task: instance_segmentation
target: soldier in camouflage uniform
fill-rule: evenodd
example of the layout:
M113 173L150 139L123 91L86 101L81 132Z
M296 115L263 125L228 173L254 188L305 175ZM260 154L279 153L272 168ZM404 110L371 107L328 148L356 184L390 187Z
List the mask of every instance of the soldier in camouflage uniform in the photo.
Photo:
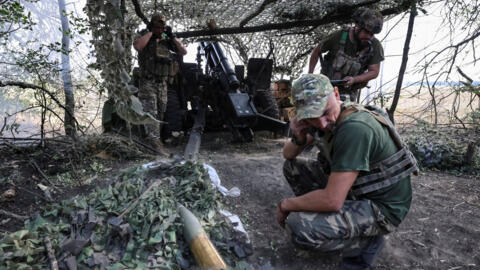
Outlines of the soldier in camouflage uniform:
M384 235L394 230L405 217L410 207L412 196L410 174L418 169L415 160L384 112L379 109L341 101L338 88L333 88L325 75L305 74L293 82L292 96L298 115L289 123L293 134L292 139L285 143L283 154L286 159L284 166L284 175L297 197L283 199L278 205L276 216L280 225L286 228L294 243L300 247L325 252L337 251L343 253L343 269L369 269L373 264L384 243ZM314 145L322 149L325 158L313 161L297 157L308 145Z
M142 102L144 111L149 112L159 120L163 120L167 104L167 86L172 83L174 77L178 71L178 62L175 60L174 53L181 56L187 53L185 46L173 35L171 27L166 25L166 17L160 14L154 14L146 29L140 32L133 44L134 48L138 51L138 55L140 71L138 99ZM148 141L159 150L162 151L162 144L160 139L161 129L161 125L155 124L150 125L145 125L145 130Z
M380 68L380 62L384 60L384 56L383 49L380 42L373 36L381 31L383 23L383 16L377 11L365 8L360 8L354 12L353 17L355 23L354 27L345 28L330 35L317 46L312 52L309 63L309 72L312 74L319 59L321 63L321 73L325 75L332 80L347 80L344 84L339 86L339 91L343 98L348 96L353 101L357 99L359 89L365 87L368 82L378 76Z

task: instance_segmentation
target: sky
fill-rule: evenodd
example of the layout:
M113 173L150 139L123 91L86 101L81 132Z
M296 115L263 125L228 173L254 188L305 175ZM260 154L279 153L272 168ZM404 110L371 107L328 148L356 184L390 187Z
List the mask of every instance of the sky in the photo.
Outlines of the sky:
M425 63L424 58L429 52L435 52L441 50L450 44L450 29L441 25L444 18L442 11L442 2L428 8L429 14L425 15L420 12L415 19L414 28L410 47L406 73L403 82L403 86L421 81L422 73L417 70ZM381 73L375 81L370 84L373 88L378 89L382 84L389 88L393 87L396 83L396 78L398 75L401 63L408 25L408 13L404 18L400 15L385 22L382 32L377 36L384 48L385 58L381 68ZM458 62L454 67L449 82L457 82L463 79L456 70L456 65L459 65L466 74L476 81L480 80L480 69L473 62L473 56L470 52L468 55L458 57ZM452 43L457 43L465 39L464 35L453 36ZM434 75L429 80L434 81ZM438 65L433 67L438 69Z

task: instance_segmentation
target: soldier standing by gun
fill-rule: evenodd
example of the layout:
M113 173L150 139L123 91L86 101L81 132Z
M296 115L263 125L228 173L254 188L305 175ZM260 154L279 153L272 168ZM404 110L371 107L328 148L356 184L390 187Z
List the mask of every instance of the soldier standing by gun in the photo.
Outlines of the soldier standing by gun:
M157 13L152 16L151 20L146 29L140 32L133 43L134 48L138 51L138 57L140 70L139 89L138 96L143 105L144 111L151 113L157 119L162 121L166 110L167 100L168 84L173 83L173 79L178 71L178 63L174 58L173 52L182 56L187 53L185 46L173 35L171 27L166 25L166 17ZM155 124L153 125L145 125L146 138L148 142L154 146L159 152L163 152L163 145L160 137L161 133L161 125Z
M380 69L380 62L384 60L383 48L378 40L373 35L380 33L383 23L383 17L380 12L365 8L360 8L354 12L353 17L355 24L353 27L343 29L334 33L321 42L312 52L309 63L309 73L313 73L316 65L319 60L321 64L321 73L325 75L331 80L338 80L343 79L347 81L342 85L338 87L343 100L349 95L351 101L357 100L359 90L367 85L368 81L377 77ZM327 52L326 56L321 55Z
M286 228L294 243L300 247L322 252L343 251L343 269L370 269L384 244L384 234L391 232L403 221L410 207L412 196L410 174L418 172L415 159L396 131L385 112L375 107L358 105L348 101L342 102L337 88L333 88L326 76L322 75L305 74L293 82L292 96L298 115L290 121L290 125L293 135L292 139L286 142L283 149L283 154L286 160L284 164L284 174L289 184L297 197L283 199L278 205L276 212L277 220L281 226ZM319 160L308 160L296 157L308 146L312 144L322 148L327 157L328 163L324 164Z

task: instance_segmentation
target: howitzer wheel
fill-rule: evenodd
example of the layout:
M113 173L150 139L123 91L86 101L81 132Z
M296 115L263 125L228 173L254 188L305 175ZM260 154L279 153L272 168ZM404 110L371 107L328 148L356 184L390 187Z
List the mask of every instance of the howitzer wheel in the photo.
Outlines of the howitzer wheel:
M280 115L278 105L273 95L273 92L269 90L257 90L254 99L254 103L258 112L260 113L276 119L280 119Z

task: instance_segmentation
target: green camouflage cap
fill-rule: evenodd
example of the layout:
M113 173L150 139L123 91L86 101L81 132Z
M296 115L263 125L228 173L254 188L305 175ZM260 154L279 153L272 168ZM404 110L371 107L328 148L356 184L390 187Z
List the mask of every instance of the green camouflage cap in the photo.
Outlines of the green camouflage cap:
M329 80L325 75L319 74L302 74L297 80L293 81L292 90L292 99L296 108L297 114L297 120L300 120L310 118L316 118L322 116L328 100L328 96L335 91Z

